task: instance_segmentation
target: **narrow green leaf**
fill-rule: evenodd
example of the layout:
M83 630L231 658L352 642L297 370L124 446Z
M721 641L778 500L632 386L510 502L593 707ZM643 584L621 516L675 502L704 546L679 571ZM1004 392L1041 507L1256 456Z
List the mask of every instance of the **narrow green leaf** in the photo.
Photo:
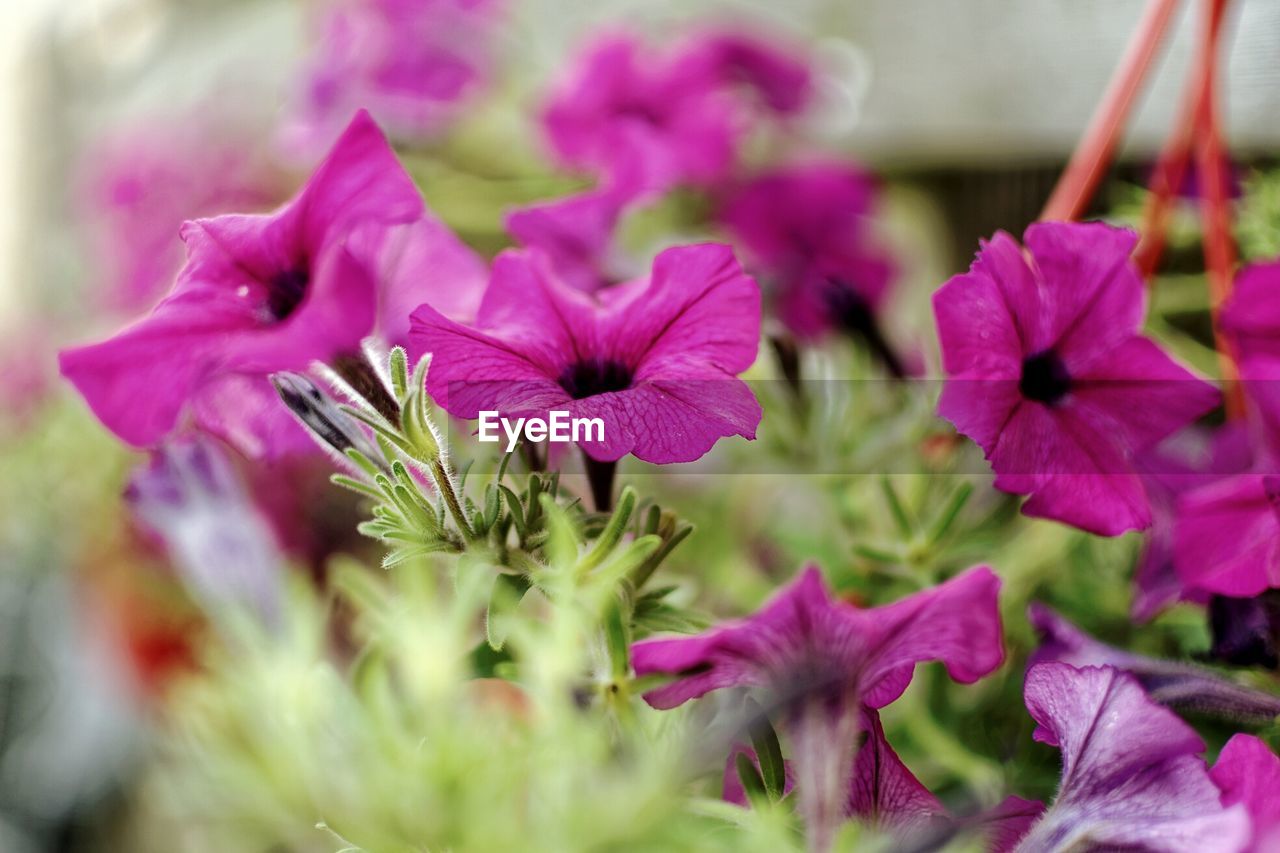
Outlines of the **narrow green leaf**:
M758 759L765 788L770 798L775 801L780 800L786 787L785 767L778 737L766 714L754 700L747 699L747 710L751 717L749 728L750 737Z
M927 540L931 543L935 543L941 540L947 533L973 493L974 488L972 483L965 482L954 492L946 506L936 520Z
M735 766L741 783L748 800L754 807L759 807L769 802L769 796L764 783L758 770L746 753L738 752L735 761Z
M880 481L881 488L894 520L903 536L910 536L913 531L913 525L904 506L901 501L888 476L883 476Z
M392 348L388 359L389 371L394 392L398 401L403 405L409 385L409 379L407 363L407 354L403 347L397 346Z
M628 485L622 492L617 506L591 551L583 558L578 567L580 573L585 574L600 564L615 548L623 535L636 503L636 492Z

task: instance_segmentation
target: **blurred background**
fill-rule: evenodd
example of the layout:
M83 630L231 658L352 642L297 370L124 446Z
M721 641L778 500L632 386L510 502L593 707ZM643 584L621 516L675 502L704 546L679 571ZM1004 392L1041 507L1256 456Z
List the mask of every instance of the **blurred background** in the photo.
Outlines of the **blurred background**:
M0 7L0 551L0 851L129 849L124 804L147 755L158 702L170 674L190 667L201 618L162 548L119 498L143 456L118 446L56 377L55 352L67 344L99 338L155 304L182 260L175 229L183 219L235 210L268 210L291 194L337 131L319 107L313 64L342 60L357 68L328 4L279 0L19 0ZM1016 233L1036 217L1095 106L1145 4L1140 0L805 0L736 3L593 0L478 0L420 37L463 54L459 78L441 80L438 110L415 127L388 128L435 212L474 246L491 253L507 241L500 216L508 207L570 191L584 182L555 171L533 119L547 88L590 32L626 25L663 42L686 21L748 27L796 47L820 69L818 102L795 132L809 146L857 161L886 180L885 230L903 258L904 278L892 324L904 339L931 339L927 299L933 287L967 264L980 238L1000 228ZM1280 149L1280 3L1245 0L1235 5L1224 72L1228 143L1243 177L1266 174ZM1172 125L1195 46L1195 8L1185 3L1094 210L1132 219L1141 207L1143 178ZM291 561L318 578L332 553L367 553L350 528L352 502L326 488L326 466L303 462L288 473L292 488L274 491L245 474ZM1203 282L1170 287L1169 310L1203 314ZM740 610L768 589L765 574L719 604ZM800 555L823 551L801 532L778 547ZM1213 363L1192 341L1189 359ZM706 516L742 510L706 505ZM471 7L487 6L484 21L473 21Z

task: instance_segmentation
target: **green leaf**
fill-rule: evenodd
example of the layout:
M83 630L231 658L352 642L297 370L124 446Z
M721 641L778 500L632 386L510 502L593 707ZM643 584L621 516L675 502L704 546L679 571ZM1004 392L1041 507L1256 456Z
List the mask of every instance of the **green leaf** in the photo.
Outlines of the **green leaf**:
M777 801L781 798L785 789L785 766L778 737L767 716L759 705L752 700L747 699L747 709L752 718L749 727L750 737L758 759L765 789L772 800Z
M592 550L579 562L578 571L584 575L599 565L615 548L623 535L636 503L636 492L628 485L622 492L618 504Z
M489 600L485 619L486 639L491 649L498 652L502 649L509 634L509 620L512 614L530 588L530 583L524 576L505 573L501 573L496 576Z
M910 536L913 531L913 525L904 506L901 501L888 476L883 476L880 481L881 488L893 518L903 536Z
M409 385L409 380L406 351L400 346L394 346L391 351L388 358L388 366L393 389L398 402L403 405Z
M629 658L630 638L627 624L629 620L624 617L622 602L616 599L605 614L604 623L605 640L609 658L611 675L616 680L626 679L630 671L630 662Z
M506 500L510 516L515 524L519 537L523 541L527 533L527 528L523 508L519 498L510 488L504 485L497 486Z
M736 754L735 765L739 779L749 802L757 808L769 802L769 796L764 783L758 770L747 754L743 752Z

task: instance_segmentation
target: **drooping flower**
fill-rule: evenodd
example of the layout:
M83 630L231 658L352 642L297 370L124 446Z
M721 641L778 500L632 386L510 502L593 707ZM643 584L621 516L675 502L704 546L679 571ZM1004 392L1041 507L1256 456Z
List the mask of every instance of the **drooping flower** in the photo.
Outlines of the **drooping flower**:
M1221 791L1222 805L1229 807L1241 804L1248 812L1252 825L1252 837L1245 853L1263 853L1280 849L1280 759L1262 740L1250 735L1236 734L1225 744L1209 775Z
M563 166L588 171L610 182L625 173L639 174L638 191L662 191L678 184L711 185L723 179L737 164L739 147L762 109L779 116L797 112L808 99L811 83L808 66L758 40L736 35L703 35L663 55L629 34L612 34L593 41L552 94L544 110L543 124L555 154Z
M895 274L895 264L876 238L873 218L879 191L871 177L850 164L819 162L781 168L753 178L726 195L716 217L731 232L747 254L765 287L774 291L781 319L798 338L811 340L838 330L863 339L893 372L901 373L903 368L882 335L877 317Z
M162 539L183 582L206 611L216 617L231 608L248 610L271 626L279 615L284 560L267 520L253 504L226 457L209 439L197 439L171 442L153 453L151 460L132 475L125 497L140 521Z
M1034 602L1028 609L1028 620L1040 636L1040 645L1028 662L1031 667L1043 662L1060 662L1076 667L1103 666L1114 667L1133 676L1156 702L1176 708L1216 715L1231 720L1249 720L1268 722L1280 716L1280 696L1243 686L1220 676L1209 669L1191 664L1148 657L1106 644L1087 634L1044 605Z
M394 341L404 329L405 319L395 313L467 283L436 278L456 269L441 260L467 251L426 216L419 194L369 115L360 113L300 193L276 212L263 215L231 215L187 222L181 231L189 256L171 293L146 317L104 342L61 352L60 366L104 424L126 442L138 446L152 446L188 417L203 429L224 437L250 455L274 455L313 446L276 397L265 376L274 371L305 368L312 362L359 350L361 339L379 330Z
M1185 588L1175 569L1177 517L1177 503L1180 496L1225 476L1244 472L1252 465L1253 453L1245 424L1230 421L1208 436L1187 430L1176 438L1203 439L1200 447L1189 447L1173 438L1167 444L1177 442L1179 446L1154 448L1139 454L1135 461L1150 501L1153 518L1135 574L1135 592L1131 612L1135 621L1146 622L1175 601L1184 600L1205 603L1208 597L1206 591Z
M986 567L975 568L940 585L886 606L865 610L832 599L817 567L809 567L772 601L752 617L688 638L646 640L632 646L632 662L637 676L669 674L676 680L644 694L647 702L658 709L671 708L717 689L752 686L766 692L764 705L782 713L796 763L796 785L802 813L818 848L824 846L843 817L863 708L878 709L895 700L909 685L917 662L940 660L953 679L967 684L993 671L1004 659L997 602L999 579Z
M908 849L930 849L957 834L985 836L990 851L1010 850L1043 810L1043 804L1011 796L993 808L970 817L958 817L950 814L938 799L910 772L887 740L877 711L864 710L861 740L847 785L848 795L845 814L893 838ZM758 758L753 750L739 744L730 755L724 772L723 795L724 800L746 807L749 803L737 767L737 755L743 754L758 767ZM793 792L795 782L792 762L785 762L786 777L785 796Z
M582 434L579 445L595 460L613 461L629 453L655 464L699 459L719 438L737 435L752 439L762 411L747 385L735 377L755 360L759 334L759 293L754 281L744 274L727 246L705 244L669 249L656 256L650 277L612 287L592 296L560 282L546 256L536 251L507 251L497 258L474 328L453 322L427 304L414 313L411 340L416 353L432 353L426 388L435 401L456 417L472 420L487 409L507 418L545 416L552 410L568 412L570 418L600 418L604 436Z
M1267 589L1280 587L1280 488L1280 477L1258 474L1243 474L1213 483L1186 493L1179 501L1176 535L1175 567L1184 586L1230 597L1246 598L1258 595Z
M286 197L286 188L277 174L254 152L247 131L227 132L234 122L211 123L203 114L182 116L180 120L151 120L105 136L83 153L76 180L76 212L88 238L94 280L90 300L109 309L131 313L150 309L168 289L182 264L181 245L175 238L185 219L237 211L269 209Z
M1052 804L1021 840L1016 850L1028 853L1105 849L1234 853L1243 849L1249 834L1249 819L1243 807L1224 808L1201 755L1206 747L1194 730L1170 711L1151 701L1134 678L1108 666L1078 669L1065 663L1041 663L1028 670L1025 688L1026 707L1037 724L1034 739L1061 749L1063 770L1058 791Z
M358 109L367 109L392 137L414 142L429 139L444 130L464 106L485 88L502 19L500 0L330 0L321 7L313 51L305 66L294 101L292 118L284 133L285 146L302 154L322 152L339 133L349 116Z
M969 272L951 278L933 297L947 378L937 411L982 448L996 473L996 488L1030 497L1023 507L1024 514L1055 519L1104 536L1147 527L1153 520L1150 505L1132 457L1213 407L1218 399L1217 391L1182 367L1139 331L1145 311L1145 289L1129 259L1137 239L1133 232L1095 223L1042 222L1028 227L1025 236L1026 253L1003 231L983 246Z

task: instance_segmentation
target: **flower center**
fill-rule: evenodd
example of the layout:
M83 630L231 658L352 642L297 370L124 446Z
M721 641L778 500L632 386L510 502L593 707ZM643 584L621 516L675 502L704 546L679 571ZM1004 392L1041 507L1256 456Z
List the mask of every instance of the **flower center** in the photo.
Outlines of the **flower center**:
M269 282L267 288L267 306L272 316L278 321L286 320L296 309L305 295L309 281L309 273L305 268L299 267L277 273Z
M1071 388L1072 380L1062 360L1053 350L1049 349L1029 356L1023 360L1021 377L1019 383L1019 391L1024 398L1052 406L1061 400Z
M870 304L853 288L843 281L831 280L823 290L824 300L832 318L841 329L856 335L864 335L876 324Z
M605 393L626 390L631 386L632 376L629 368L617 361L601 359L595 359L576 363L565 370L558 379L559 385L575 400Z

